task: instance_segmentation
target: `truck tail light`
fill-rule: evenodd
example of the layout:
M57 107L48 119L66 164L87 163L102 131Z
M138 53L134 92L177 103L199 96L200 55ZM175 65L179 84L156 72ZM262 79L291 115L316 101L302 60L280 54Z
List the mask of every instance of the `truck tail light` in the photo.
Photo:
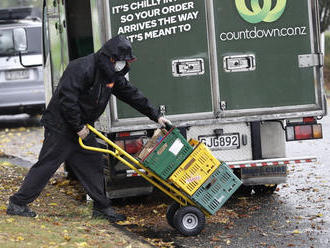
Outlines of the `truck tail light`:
M320 124L301 124L297 125L291 125L286 127L286 140L289 141L301 140L316 139L320 139L323 137L322 132L322 125Z
M124 147L125 151L129 153L130 154L135 154L141 151L141 150L143 146L143 144L142 139L136 139L132 140L127 140L125 141L125 145Z
M116 134L116 138L115 142L119 147L123 149L128 153L133 155L138 153L142 150L144 142L143 141L143 136L138 135L142 132L138 133L139 132L122 132Z

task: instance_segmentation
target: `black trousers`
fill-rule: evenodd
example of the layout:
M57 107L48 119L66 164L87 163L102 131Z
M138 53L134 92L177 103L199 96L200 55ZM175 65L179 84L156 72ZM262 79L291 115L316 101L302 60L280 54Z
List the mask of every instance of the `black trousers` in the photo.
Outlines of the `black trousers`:
M98 208L104 208L110 206L110 200L106 198L105 192L103 166L102 161L102 154L98 152L88 151L80 147L78 142L78 138L67 137L51 130L46 129L44 142L38 158L38 162L32 166L25 178L21 187L17 193L10 197L10 200L17 205L25 205L32 202L37 198L52 176L63 162L66 161L69 163L72 170L88 194L94 201L94 206ZM85 144L91 146L97 146L97 143L94 134L90 134L84 141Z

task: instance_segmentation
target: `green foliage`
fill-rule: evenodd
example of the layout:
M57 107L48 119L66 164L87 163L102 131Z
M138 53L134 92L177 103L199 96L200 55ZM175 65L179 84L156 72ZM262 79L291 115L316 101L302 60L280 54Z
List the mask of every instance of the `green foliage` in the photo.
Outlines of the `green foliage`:
M24 6L30 6L41 7L42 5L42 0L1 0L0 3L0 9L3 8L17 7Z
M330 68L330 32L326 32L325 35L325 66L328 68Z
M326 32L325 35L325 53L328 55L330 55L330 32Z
M320 22L321 32L325 32L329 26L330 24L330 1L328 0L319 0L320 20L321 18L321 24Z

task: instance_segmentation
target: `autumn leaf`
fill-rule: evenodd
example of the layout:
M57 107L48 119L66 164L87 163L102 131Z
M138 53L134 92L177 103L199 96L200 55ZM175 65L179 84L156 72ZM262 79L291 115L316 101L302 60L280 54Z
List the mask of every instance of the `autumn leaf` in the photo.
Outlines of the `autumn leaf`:
M78 242L80 243L76 242L76 244L75 242L76 246L80 248L81 247L89 247L87 243L88 242Z
M300 234L303 233L299 230L295 230L291 233L296 234Z
M24 241L25 240L22 236L18 236L16 239L16 241Z
M71 238L68 234L64 234L63 237L66 241L70 241L71 239Z
M125 221L121 221L117 222L117 224L122 225L128 225L133 224L129 221L127 220Z
M15 221L15 219L13 218L9 218L5 220L9 223L11 223Z
M62 187L65 186L66 186L70 184L70 180L65 180L63 181L59 183L58 182L58 186Z
M165 204L161 204L156 207L157 208L166 208L168 206Z

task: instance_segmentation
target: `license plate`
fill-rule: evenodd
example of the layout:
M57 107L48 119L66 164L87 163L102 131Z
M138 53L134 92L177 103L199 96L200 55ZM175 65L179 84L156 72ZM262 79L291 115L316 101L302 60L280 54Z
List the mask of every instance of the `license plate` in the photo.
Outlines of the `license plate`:
M210 150L220 150L239 149L240 147L240 137L239 133L232 133L230 134L225 134L217 136L213 135L207 135L199 136L198 139L199 141L204 143Z
M256 167L242 168L241 171L241 177L242 179L260 177L275 177L286 176L287 174L287 165L282 165L278 166L270 166Z
M28 79L30 75L29 74L29 70L14 70L10 71L6 71L5 73L5 76L6 80L13 80Z

